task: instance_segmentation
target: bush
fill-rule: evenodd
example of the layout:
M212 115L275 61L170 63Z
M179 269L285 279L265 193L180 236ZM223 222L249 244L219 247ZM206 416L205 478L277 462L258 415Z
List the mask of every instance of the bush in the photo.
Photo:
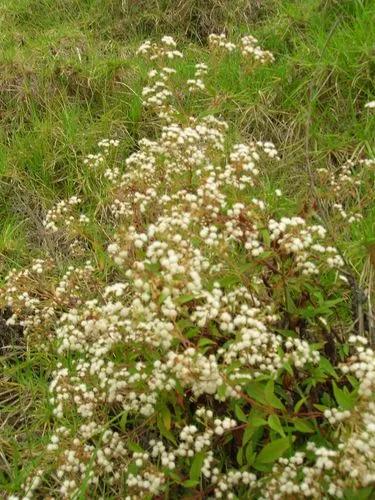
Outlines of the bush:
M163 37L160 43L144 42L137 53L152 64L142 95L145 117L160 131L155 139L141 138L137 150L122 163L117 151L117 138L100 140L97 151L82 162L97 186L90 193L83 191L50 209L44 223L50 243L64 248L64 259L54 259L48 252L25 269L10 272L0 299L13 313L7 324L22 326L29 349L45 352L51 369L48 402L51 429L46 443L22 464L27 478L12 492L25 497L156 498L162 496L174 498L313 498L370 495L375 476L374 355L362 328L357 330L350 310L353 284L342 257L314 211L292 213L292 206L279 189L269 188L267 173L281 161L273 143L261 141L235 144L227 122L203 110L215 108L215 69L235 58L245 73L272 62L273 54L260 48L250 35L233 44L222 35L210 35L210 46L187 80L179 74L181 54L171 37ZM324 194L328 210L336 211L345 225L358 219L356 202L362 179L373 166L373 161L358 159L331 173L324 169L312 174L315 188ZM91 207L95 192L101 194L97 206L86 214L83 207Z

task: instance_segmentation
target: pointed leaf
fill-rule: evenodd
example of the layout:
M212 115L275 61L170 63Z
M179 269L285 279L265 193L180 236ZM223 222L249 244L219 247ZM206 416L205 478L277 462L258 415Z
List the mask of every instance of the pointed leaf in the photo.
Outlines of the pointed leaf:
M281 424L279 417L275 414L271 415L270 415L268 419L268 424L270 427L272 429L279 433L281 436L285 437L285 433Z
M266 463L270 463L275 461L283 455L286 450L290 447L290 442L289 438L285 437L285 438L278 439L270 442L262 449L257 458L257 463L263 464Z
M189 476L191 480L193 480L198 481L200 477L201 471L205 457L205 453L204 452L200 452L195 455L190 468L190 472Z

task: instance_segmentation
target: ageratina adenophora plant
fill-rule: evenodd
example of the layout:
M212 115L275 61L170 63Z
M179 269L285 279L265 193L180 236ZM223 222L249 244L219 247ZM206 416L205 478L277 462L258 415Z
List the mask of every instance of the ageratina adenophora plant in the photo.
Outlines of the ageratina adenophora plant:
M214 68L229 56L237 58L244 72L273 61L273 54L260 48L256 39L248 35L235 45L222 36L210 35L209 51L182 85L177 65L183 56L170 36L157 43L145 42L137 52L150 68L142 96L145 118L156 124L157 137L140 139L137 150L122 163L114 160L118 139L100 141L98 154L88 155L82 167L93 171L106 195L97 206L94 217L101 222L106 239L101 258L88 260L99 244L93 244L92 220L82 212L87 200L82 192L58 204L46 215L45 228L65 241L67 269L48 255L31 263L29 268L10 272L0 300L14 313L8 323L22 325L28 344L48 351L55 363L48 388L52 430L45 448L31 453L31 474L11 498L256 498L261 499L342 498L372 486L375 480L375 359L365 335L359 335L350 312L351 288L343 260L317 216L306 219L298 214L280 214L279 206L284 206L282 192L266 190L267 170L280 161L274 144L255 140L235 145L227 123L214 114L193 116L187 110L194 99L215 99ZM331 195L330 209L347 222L355 223L361 214L351 214L351 200L357 196L363 170L373 166L373 161L350 161L339 172L317 171Z

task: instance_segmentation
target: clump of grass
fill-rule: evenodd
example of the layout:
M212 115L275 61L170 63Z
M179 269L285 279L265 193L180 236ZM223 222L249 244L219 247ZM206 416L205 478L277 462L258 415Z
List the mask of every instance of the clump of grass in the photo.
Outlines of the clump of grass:
M306 135L308 130L310 160L314 167L336 166L358 152L372 153L375 121L374 114L364 109L364 103L372 99L372 84L374 76L373 30L374 8L372 2L323 2L316 0L305 2L270 0L266 2L204 2L189 0L178 2L84 2L80 1L58 2L43 1L36 16L35 2L17 0L1 4L2 32L0 41L2 53L0 84L1 133L0 162L3 175L0 197L5 212L20 199L37 198L38 212L45 212L56 199L70 194L75 190L80 154L91 149L100 138L115 134L124 140L124 158L143 134L151 134L152 124L142 121L139 104L142 82L134 71L130 55L140 39L169 31L190 47L191 59L182 63L188 73L209 31L219 33L225 27L236 38L240 33L249 31L260 37L278 58L275 65L263 68L255 75L239 77L238 65L233 60L218 72L215 84L223 97L214 103L215 112L221 113L239 136L272 140L277 146L284 161L284 167L273 172L278 181L284 178L283 191L288 190L290 175L294 180L292 193L309 199L306 172ZM16 226L28 219L24 236L30 251L34 250L33 237L41 221L20 210L10 215ZM11 257L22 258L22 249ZM11 177L11 191L6 187Z

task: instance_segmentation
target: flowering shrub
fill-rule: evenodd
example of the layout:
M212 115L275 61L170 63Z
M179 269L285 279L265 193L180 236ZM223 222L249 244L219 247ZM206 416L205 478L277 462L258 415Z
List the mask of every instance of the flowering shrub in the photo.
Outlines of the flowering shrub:
M144 42L137 53L153 64L142 98L146 115L161 124L157 139L140 139L138 149L126 159L123 169L111 161L111 150L119 145L116 138L99 142L100 153L87 156L82 168L92 169L106 188L107 198L97 206L96 217L102 221L106 238L107 269L93 261L90 219L83 211L84 198L81 193L57 204L46 216L45 230L62 235L69 244L69 267L61 273L61 264L48 255L33 262L29 268L10 272L0 298L13 314L7 323L21 325L28 342L51 353L55 361L49 387L53 431L36 467L13 498L75 498L85 494L92 498L234 498L339 498L375 484L375 356L365 337L355 334L348 306L351 291L345 275L344 261L318 220L307 220L298 214L280 215L278 207L281 191L268 192L263 180L267 167L281 160L273 143L260 141L232 144L228 124L214 115L190 116L185 112L186 99L215 96L210 84L210 69L229 53L241 58L246 69L273 62L273 55L259 47L256 38L245 36L238 45L226 40L225 35L210 35L211 55L196 65L195 74L182 85L177 84L178 60L183 57L172 37L163 37L160 43ZM334 207L345 219L341 191L358 185L347 164L337 176L325 171L317 172L331 184Z

